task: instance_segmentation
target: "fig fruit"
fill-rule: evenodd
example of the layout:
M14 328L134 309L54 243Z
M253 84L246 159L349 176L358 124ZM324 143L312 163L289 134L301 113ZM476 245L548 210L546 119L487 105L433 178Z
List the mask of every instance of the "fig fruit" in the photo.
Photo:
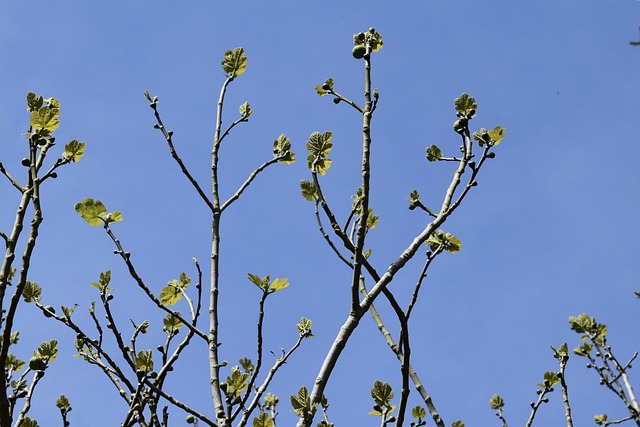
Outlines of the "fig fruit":
M362 59L364 56L366 52L366 47L363 45L356 45L352 50L352 54L354 58L358 59Z
M45 307L44 308L44 313L45 317L52 317L55 312L56 312L54 307L49 305Z
M46 368L46 363L42 358L37 356L33 356L29 361L29 368L35 371L44 371Z

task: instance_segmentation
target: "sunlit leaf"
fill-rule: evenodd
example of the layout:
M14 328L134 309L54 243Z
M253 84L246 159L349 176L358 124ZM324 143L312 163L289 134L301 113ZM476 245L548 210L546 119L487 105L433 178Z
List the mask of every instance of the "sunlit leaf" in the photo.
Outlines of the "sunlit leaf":
M227 50L224 55L224 58L221 62L226 77L238 77L246 71L247 63L247 58L245 55L244 49L239 47L233 50Z
M80 214L83 219L93 226L103 225L106 221L107 212L106 208L101 201L89 198L85 198L82 202L78 203L73 208Z
M23 289L22 294L23 298L26 303L34 302L39 302L41 298L42 289L37 283L33 282L27 281Z
M316 190L314 183L306 180L301 180L300 185L302 195L305 199L309 201L313 201L317 199L318 196Z
M307 388L303 385L299 390L297 395L290 395L291 404L293 408L293 412L297 415L301 417L307 415L311 410L311 403Z
M315 86L315 89L318 95L323 96L332 92L334 87L334 79L332 78L328 78L324 83L322 86Z
M10 353L9 353L5 361L5 369L7 370L14 371L18 371L22 369L26 364L26 362L19 359L14 355Z
M91 282L90 285L100 290L100 294L106 294L112 290L108 287L108 286L111 280L111 270L107 270L106 272L101 272L99 278L99 282Z
M250 107L250 105L248 101L244 103L239 107L239 111L242 117L249 117L253 112L253 111Z
M294 152L290 151L291 147L291 143L289 138L287 138L285 134L281 134L274 142L273 147L273 154L275 158L278 158L280 163L287 164L293 164L296 160Z
M65 159L72 159L73 162L77 162L81 159L84 154L84 151L86 146L85 142L80 142L74 139L65 145L65 150L61 156Z
M451 233L446 233L441 230L437 230L436 232L432 233L425 243L427 244L432 251L436 251L440 249L448 252L453 253L457 252L461 250L461 241L457 237L450 234Z
M149 372L153 370L153 358L151 350L147 350L143 351L139 351L135 358L135 365L138 370L145 372Z
M56 359L58 352L58 344L57 340L52 340L48 342L43 342L38 349L33 352L34 356L39 357L48 362L54 361Z
M273 427L273 421L271 417L266 413L264 412L260 412L259 416L254 418L253 421L253 427Z
M30 124L36 132L45 131L49 134L58 128L60 124L58 118L60 114L60 110L57 108L50 108L47 106L43 106L37 110L32 112L30 119Z
M67 412L71 410L71 406L69 401L67 397L63 395L61 395L57 398L56 403L56 407L66 412Z
M305 338L309 338L313 337L313 334L311 329L312 325L312 321L311 320L304 317L300 318L300 322L296 325L299 336Z
M411 413L413 418L415 418L419 420L422 418L426 417L426 412L424 408L420 406L417 406L413 408Z
M371 397L374 399L375 405L389 408L391 405L391 400L395 397L391 387L388 383L384 383L378 380L375 380L374 385L371 391Z
M500 410L504 408L505 403L502 397L497 394L494 394L491 398L489 403L492 410Z
M246 389L250 375L247 373L241 373L238 367L234 367L232 370L232 375L227 377L226 383L227 385L227 395L231 395L234 397L238 397L244 389Z
M243 368L246 373L252 373L255 367L252 361L248 358L242 358L240 359L239 360L240 366Z
M461 118L468 119L472 119L476 113L478 107L474 98L470 96L466 93L462 93L455 101L455 108L457 112L457 116Z
M182 297L183 292L187 289L191 282L191 280L183 271L180 275L180 279L170 281L165 288L163 288L159 296L160 300L163 305L175 305Z
M426 148L426 157L429 162L434 162L442 158L442 153L440 149L435 145L432 144L431 146Z
M275 279L274 279L270 286L270 291L273 292L277 292L288 287L290 284L286 278L277 278Z
M170 313L163 319L163 331L167 333L167 335L171 336L177 334L179 330L182 326L183 322L177 317Z

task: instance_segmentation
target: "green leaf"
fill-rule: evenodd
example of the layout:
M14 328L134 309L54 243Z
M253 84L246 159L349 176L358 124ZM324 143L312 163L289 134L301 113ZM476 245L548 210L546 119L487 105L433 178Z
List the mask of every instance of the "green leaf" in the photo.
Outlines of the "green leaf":
M454 421L451 426L452 427L465 427L465 425L462 421L458 420L459 421Z
M40 286L35 282L31 282L27 281L23 289L22 294L23 298L26 303L36 302L40 302L42 290Z
M457 237L450 234L451 233L446 233L441 230L437 230L436 232L432 233L425 243L428 245L431 250L435 252L440 249L452 253L452 254L461 250L461 241Z
M110 282L111 278L111 270L107 270L106 272L101 272L99 278L99 282L91 282L90 285L98 289L99 289L101 295L104 295L111 291L111 290L108 286Z
M595 421L597 425L602 425L608 420L608 416L605 414L602 414L594 416L594 421Z
M410 198L406 200L408 200L410 204L409 207L410 210L414 210L418 205L420 201L420 196L417 190L414 189L410 194Z
M473 137L478 143L481 148L486 145L490 147L498 145L503 138L506 129L499 126L497 126L492 130L488 130L482 127L480 130L473 133Z
M63 313L66 318L70 318L77 308L77 305L75 305L72 307L61 306Z
M246 70L247 64L247 58L245 55L244 49L239 47L234 49L233 51L227 50L224 55L224 58L221 62L226 77L234 78L239 76L243 74Z
M387 383L383 383L377 379L371 391L371 397L374 399L375 405L385 408L391 407L391 401L394 396L391 386Z
M72 159L73 162L77 162L81 159L84 154L84 151L86 146L86 142L80 142L74 139L65 145L65 150L61 156L65 159Z
M300 185L302 195L306 200L311 201L317 200L318 196L314 183L306 180L301 180Z
M27 101L27 107L28 105L27 111L32 112L33 112L40 109L43 105L44 104L44 100L42 96L39 96L32 92L28 92L26 99Z
M27 416L25 416L21 425L21 427L39 427L39 425L36 420L34 420Z
M239 111L241 115L241 116L246 118L250 116L253 112L253 111L250 107L250 105L248 101L244 103L239 107Z
M442 153L440 149L435 145L432 144L431 146L426 148L426 157L429 162L434 162L442 158Z
M593 344L587 342L573 349L574 354L575 354L582 357L587 357L591 352L593 348Z
M368 229L373 229L377 226L379 221L379 217L377 215L373 214L373 210L374 209L370 208L368 210L367 223L366 225Z
M505 403L502 397L497 394L494 394L490 400L489 405L490 403L490 408L493 410L502 410L504 407Z
M371 46L373 52L377 52L384 47L382 36L373 28L371 28L367 31L358 33L353 36L353 40L354 46L366 45L368 42Z
M57 108L51 108L47 106L43 106L37 110L32 112L30 119L30 124L36 132L45 135L49 135L59 127L60 123L58 119L61 111Z
M107 212L106 208L101 201L89 198L85 198L82 202L76 204L74 208L81 216L85 220L92 226L104 225L107 221Z
M332 92L334 88L334 79L332 78L328 78L324 83L322 86L316 86L314 87L318 95L323 96L328 94Z
M163 319L163 326L164 324L163 330L167 335L171 336L176 335L183 324L181 320L180 320L175 316L170 313Z
M238 367L234 367L232 370L232 375L227 377L226 384L227 382L227 395L231 395L234 397L239 397L242 391L247 388L250 375L247 373L241 373Z
M285 136L287 135L283 134L274 141L273 148L273 152L274 158L278 158L280 163L287 164L293 164L296 160L294 152L290 151L291 146L290 139Z
M568 360L569 356L568 345L565 341L559 348L553 347L555 346L550 346L554 353L554 357L559 360Z
M419 420L419 421L427 415L425 410L424 408L420 406L417 406L413 408L411 413L413 418L415 418Z
M139 351L135 358L135 365L138 370L145 372L149 372L153 370L153 358L151 350L147 350L143 351Z
M305 338L310 338L314 336L311 329L312 325L312 321L311 320L304 317L300 318L300 322L296 325L299 336Z
M307 388L303 385L299 390L297 395L290 395L291 404L293 408L293 412L300 417L306 416L311 410L311 403Z
M313 172L317 172L324 175L331 165L332 161L327 158L333 146L331 142L333 132L327 131L323 133L317 132L312 133L309 140L304 143L309 153L307 159L308 168Z
M470 96L466 93L462 93L455 101L455 108L457 112L457 116L460 118L466 119L468 120L473 118L476 113L478 107L474 98Z
M264 412L260 412L259 416L254 418L253 421L253 427L273 427L273 421L271 417L266 413Z
M264 278L260 278L259 276L249 273L248 272L247 278L253 283L257 286L264 292L268 292L270 283L270 278L271 277L267 276Z
M245 372L250 374L254 371L255 367L252 361L248 358L243 358L239 359L240 366L242 367Z
M63 395L61 395L57 398L56 403L56 407L57 407L65 412L67 412L71 410L71 406L69 401L67 397Z
M278 396L274 394L269 392L264 398L264 404L265 408L270 409L275 409L279 402L279 400Z
M275 279L274 279L270 286L270 292L274 293L286 288L290 285L290 284L286 278L277 278Z
M10 353L9 353L5 361L5 368L6 370L15 371L19 371L25 366L26 362L19 359L14 355Z
M50 341L41 343L40 347L33 353L34 356L42 358L46 362L51 362L55 360L57 356L58 352L58 344L57 340L52 340Z
M560 382L559 377L557 372L547 371L544 375L544 379L543 383L539 383L535 385L542 387L546 389L549 389L558 383Z
M191 279L183 272L179 274L180 276L179 280L173 280L169 282L167 286L163 288L159 296L160 300L163 305L175 305L181 299L183 294L191 283Z

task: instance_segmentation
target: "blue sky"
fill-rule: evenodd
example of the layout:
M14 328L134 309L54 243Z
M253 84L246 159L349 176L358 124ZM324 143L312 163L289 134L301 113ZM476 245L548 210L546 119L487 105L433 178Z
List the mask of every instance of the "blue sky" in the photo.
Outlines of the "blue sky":
M445 228L464 242L461 254L441 256L432 268L412 323L414 364L448 424L460 418L470 426L499 425L487 402L496 391L505 398L507 419L513 425L524 424L544 371L557 369L548 345L578 345L578 336L568 329L567 317L586 312L609 325L612 348L624 360L638 349L639 302L632 295L640 288L637 243L639 237L638 104L640 49L627 43L640 37L640 3L636 1L475 1L337 2L286 1L276 2L116 2L98 7L89 2L39 1L0 4L0 160L18 173L28 122L24 99L28 91L59 98L63 109L57 141L86 140L87 155L44 189L45 220L30 279L43 285L45 302L54 306L80 304L76 317L88 319L85 308L98 296L89 285L101 271L113 270L116 308L123 323L148 319L160 329L158 315L133 286L103 231L86 225L73 210L74 203L91 196L124 213L125 221L113 227L146 279L158 291L183 270L193 277L192 256L206 266L210 244L207 212L171 158L142 93L160 96L159 109L180 153L195 175L207 183L217 95L224 78L219 62L225 50L243 46L249 59L247 72L231 84L226 101L225 122L235 119L239 105L248 100L254 110L250 122L235 129L222 151L222 192L230 196L254 168L271 156L272 141L285 132L300 160L293 166L276 165L265 172L223 219L222 354L231 364L244 355L252 357L259 291L245 279L247 273L289 278L292 287L272 297L267 306L267 349L277 352L295 341L295 325L302 315L314 320L314 335L282 370L272 390L281 396L279 425L294 424L287 397L303 384L311 386L322 359L347 313L349 272L335 258L316 229L312 206L299 195L298 181L307 178L304 143L312 131L334 132L333 166L323 181L330 199L344 218L358 183L361 118L347 107L316 96L313 87L334 76L337 90L354 100L362 96L362 62L351 58L352 35L373 26L384 36L385 48L373 57L373 82L381 94L372 129L374 141L372 205L381 223L369 236L373 262L384 271L429 220L407 207L406 197L414 187L431 206L438 206L451 172L449 165L427 163L423 149L434 143L453 154L459 142L450 127L455 119L453 100L466 91L480 104L473 128L506 126L506 138L479 178L479 184ZM72 334L22 306L20 350L24 359L41 340L58 337L62 352L39 388L32 413L44 427L58 422L53 398L63 392L72 402L71 425L119 425L126 409L112 387L91 367L73 358ZM399 396L399 365L369 318L354 335L327 391L335 425L372 424L370 390L375 378L392 383ZM624 406L611 399L575 356L567 369L576 425L589 425L595 413L624 416ZM196 342L174 377L176 396L204 411L209 410L205 347ZM7 182L0 184L0 230L9 230L19 195ZM405 301L422 265L418 260L395 279L392 286ZM559 392L539 415L538 425L560 425L564 421ZM172 420L184 419L177 410Z

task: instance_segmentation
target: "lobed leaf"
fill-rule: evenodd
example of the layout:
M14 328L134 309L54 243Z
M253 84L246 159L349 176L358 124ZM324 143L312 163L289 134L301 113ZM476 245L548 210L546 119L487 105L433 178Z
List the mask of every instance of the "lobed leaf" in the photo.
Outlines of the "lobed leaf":
M311 201L317 200L318 196L314 183L306 180L301 180L300 184L301 190L302 195L306 200Z
M147 350L141 351L135 356L135 365L138 370L145 372L151 372L153 369L153 356L151 350Z
M240 47L233 50L228 50L225 52L223 60L221 62L226 77L234 78L239 76L243 74L246 70L247 64L247 59L243 48Z
M70 159L74 162L79 162L83 155L84 155L84 151L86 146L86 142L80 142L74 139L65 145L65 150L61 156L65 159Z
M490 403L490 408L493 410L501 410L505 407L505 403L502 397L497 394L494 394L490 400L489 405Z
M432 144L431 146L426 148L426 157L429 162L434 162L442 158L442 153L440 149L435 145Z
M22 294L23 298L26 303L37 302L41 301L41 296L42 290L40 286L35 282L27 281L23 289Z
M457 116L460 118L471 120L475 115L478 107L474 98L470 96L466 93L462 93L459 97L455 99L454 105L457 112Z

